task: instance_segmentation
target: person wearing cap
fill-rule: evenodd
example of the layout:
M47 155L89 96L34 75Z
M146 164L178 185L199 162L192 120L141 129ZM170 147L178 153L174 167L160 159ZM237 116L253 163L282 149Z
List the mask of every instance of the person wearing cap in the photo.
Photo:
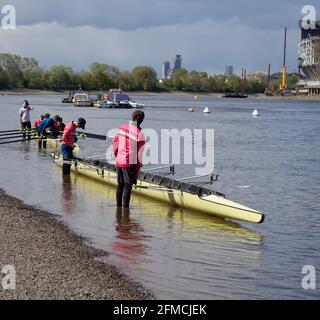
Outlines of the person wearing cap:
M77 140L76 133L76 129L79 128L85 130L86 120L83 118L79 118L78 120L74 121L71 122L66 125L63 132L61 150L63 157L64 160L69 160L73 159L73 151ZM64 163L63 166L63 174L65 175L69 175L70 173L71 164Z
M28 133L28 137L30 140L31 134L31 126L30 111L33 110L33 109L27 100L24 100L21 108L19 111L20 122L21 130L23 130L23 139L25 139L26 135L25 131L29 132Z
M112 142L113 147L113 151L116 161L117 177L118 185L116 193L117 208L129 209L132 188L137 182L138 174L142 165L142 155L145 143L145 139L140 126L143 121L145 116L143 111L137 110L132 113L132 121L128 124L122 125L119 129Z

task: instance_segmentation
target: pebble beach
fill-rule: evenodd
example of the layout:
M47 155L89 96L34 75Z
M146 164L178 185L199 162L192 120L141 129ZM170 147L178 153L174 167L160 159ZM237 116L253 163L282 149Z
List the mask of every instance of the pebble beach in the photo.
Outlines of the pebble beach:
M6 194L0 189L0 223L1 227L0 240L1 245L0 266L13 265L16 271L16 290L6 290L0 289L0 299L15 299L58 300L62 299L72 300L87 299L121 300L152 299L153 295L137 283L131 280L114 267L98 261L98 257L107 256L106 252L95 249L86 244L86 240L70 231L63 223L49 213L25 204L21 201Z

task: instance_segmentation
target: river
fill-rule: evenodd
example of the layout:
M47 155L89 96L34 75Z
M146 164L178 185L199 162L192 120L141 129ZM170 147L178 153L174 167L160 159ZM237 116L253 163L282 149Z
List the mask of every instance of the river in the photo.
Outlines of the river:
M61 170L55 166L48 151L38 151L36 142L10 144L0 146L0 188L30 204L58 215L73 231L86 237L90 244L109 253L103 260L116 266L154 292L157 298L166 299L312 299L320 297L320 289L312 291L303 290L301 285L303 265L312 265L320 271L320 104L312 101L291 101L279 99L222 99L210 96L202 96L196 101L193 96L162 95L132 96L136 100L146 104L144 128L151 128L159 132L163 128L215 129L215 167L220 178L213 188L224 193L231 199L263 212L266 216L265 223L258 225L233 221L226 221L192 211L178 209L141 197L133 196L129 220L122 221L116 214L115 189L73 174L70 182L64 182L61 176ZM60 96L0 96L0 130L18 128L18 112L22 99L27 98L34 107L32 113L33 119L42 113L60 114L66 123L83 115L87 120L87 131L104 134L110 129L116 128L130 117L131 110L110 110L94 108L76 108L71 105L62 104ZM98 155L105 152L106 146L105 142L90 140L79 140L82 156ZM194 175L194 165L179 165L176 176L183 177ZM255 118L251 116L253 109L258 109L262 116ZM204 107L210 107L211 114L202 113ZM187 112L188 107L195 107L196 113Z

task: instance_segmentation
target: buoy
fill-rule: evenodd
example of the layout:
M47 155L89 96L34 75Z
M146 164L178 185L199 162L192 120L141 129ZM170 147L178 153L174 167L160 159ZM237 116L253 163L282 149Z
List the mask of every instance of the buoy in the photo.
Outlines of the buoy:
M199 99L198 96L195 96L194 99L197 100Z
M188 110L188 112L194 112L195 111L194 108L190 107Z
M207 107L202 111L205 113L210 113L210 109Z
M252 116L256 117L260 116L260 115L257 109L255 109L252 114Z

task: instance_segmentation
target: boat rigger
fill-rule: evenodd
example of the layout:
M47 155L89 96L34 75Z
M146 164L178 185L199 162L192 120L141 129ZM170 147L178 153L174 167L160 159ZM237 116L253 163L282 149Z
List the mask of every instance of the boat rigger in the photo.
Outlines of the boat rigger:
M138 177L136 186L133 187L133 192L137 194L165 202L171 205L189 209L222 218L239 220L254 223L262 223L265 217L263 213L227 199L224 194L190 183L173 179L167 176L141 171ZM117 186L117 175L115 165L111 164L103 160L86 159L76 158L71 161L67 161L71 164L71 170L77 173L107 184ZM64 161L60 155L53 154L56 163L62 166Z

